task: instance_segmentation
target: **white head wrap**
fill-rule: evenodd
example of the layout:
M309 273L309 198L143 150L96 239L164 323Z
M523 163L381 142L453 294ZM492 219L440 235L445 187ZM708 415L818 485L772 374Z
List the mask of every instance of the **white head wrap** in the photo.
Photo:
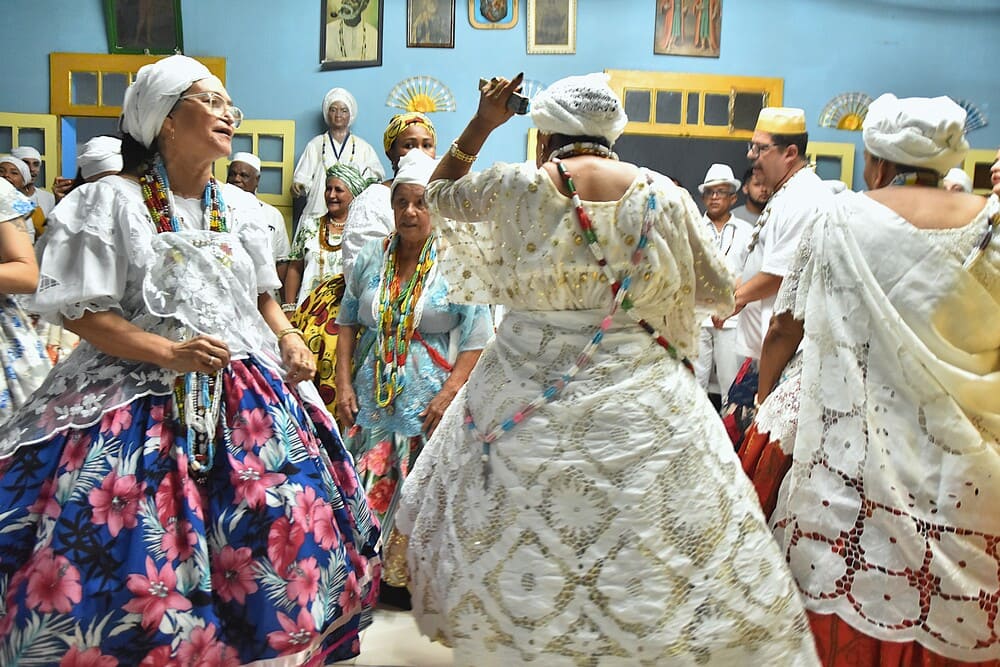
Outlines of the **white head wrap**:
M232 155L231 162L242 162L252 167L258 175L261 173L261 160L255 155L248 152L238 152Z
M6 162L15 166L19 171L23 177L25 186L32 182L29 166L19 158L12 155L5 155L0 157L0 163Z
M20 159L30 159L41 160L41 156L38 150L30 146L21 146L11 149L11 155Z
M863 126L864 147L874 156L902 165L929 169L941 174L962 161L969 148L964 136L966 111L948 97L899 99L891 94L884 94L870 104Z
M973 184L971 179L963 169L955 167L949 170L943 179L944 184L953 183L959 185L963 192L970 193L973 191Z
M397 186L407 184L415 184L424 187L428 185L431 176L439 161L431 157L421 150L414 148L400 158L399 165L392 183L391 191L393 195Z
M334 88L327 92L324 98L322 107L324 122L328 122L329 107L335 102L341 102L348 107L350 115L349 126L353 124L357 116L358 109L356 101L354 97L350 92L343 88Z
M568 77L555 82L536 95L531 102L531 119L538 130L547 134L560 134L568 136L589 136L604 137L611 145L620 136L628 121L620 100L608 84L609 76L603 73L593 73L585 75Z
M84 144L81 152L77 157L77 163L83 178L86 179L98 174L106 172L120 172L123 166L123 161L121 153L121 141L118 137L99 136L91 139Z
M181 94L195 82L212 76L211 72L200 62L183 55L173 55L140 68L132 85L126 90L119 127L148 149L152 146L167 116Z

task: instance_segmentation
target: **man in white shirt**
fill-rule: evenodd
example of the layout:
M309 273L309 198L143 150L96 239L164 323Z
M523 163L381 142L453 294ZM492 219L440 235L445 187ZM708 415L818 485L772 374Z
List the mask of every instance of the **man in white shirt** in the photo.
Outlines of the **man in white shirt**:
M732 169L727 165L715 163L709 168L703 183L698 186L705 208L703 222L710 235L714 238L734 275L739 276L742 271L752 233L752 225L731 214L731 208L735 204L740 183L734 176ZM694 365L697 380L706 391L719 394L724 400L743 360L735 348L736 328L739 317L733 316L716 324L710 316L702 322L699 353Z
M41 156L38 150L29 146L21 146L11 149L11 155L20 159L29 167L30 177L22 190L23 194L36 203L41 212L40 216L43 223L39 224L37 217L32 220L35 222L36 234L40 235L44 227L44 221L56 203L54 194L36 186L41 167Z
M746 221L753 226L761 214L772 193L765 184L759 172L755 172L751 166L744 173L741 188L745 198L745 203L731 210L732 215Z
M278 276L282 283L282 290L277 293L283 293L283 286L288 265L290 250L290 243L285 220L280 211L274 207L258 199L261 209L262 218L271 233L272 243L272 250ZM227 183L234 185L249 193L256 195L261 171L261 161L256 155L246 152L238 152L233 155L227 174Z

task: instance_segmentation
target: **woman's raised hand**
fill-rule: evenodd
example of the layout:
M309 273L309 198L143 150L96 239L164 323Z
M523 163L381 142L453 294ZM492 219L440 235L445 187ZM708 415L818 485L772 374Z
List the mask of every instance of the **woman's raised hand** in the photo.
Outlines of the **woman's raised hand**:
M523 73L519 73L514 78L509 80L503 77L493 77L482 86L477 116L493 127L499 127L515 114L507 105L509 97L521 87L524 77Z
M170 357L164 367L181 373L197 372L208 373L217 372L228 365L230 361L230 352L226 343L219 339L203 335L198 335L188 340L173 343Z

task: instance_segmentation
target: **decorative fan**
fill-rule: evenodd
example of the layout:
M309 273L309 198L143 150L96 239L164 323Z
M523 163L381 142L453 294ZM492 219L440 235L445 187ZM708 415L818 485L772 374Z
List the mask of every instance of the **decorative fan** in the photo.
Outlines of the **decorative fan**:
M846 130L857 131L862 130L862 124L867 114L868 108L873 99L863 92L848 92L837 95L827 103L820 114L819 125L823 127L828 127Z
M960 99L955 102L964 109L967 113L966 123L964 128L966 133L984 127L988 124L988 118L983 111L980 110L978 106L969 100Z
M531 79L525 79L522 84L521 94L531 100L546 87L539 81Z
M424 113L440 111L456 111L456 106L454 96L450 90L438 80L428 76L416 76L402 80L390 91L386 104L393 107Z

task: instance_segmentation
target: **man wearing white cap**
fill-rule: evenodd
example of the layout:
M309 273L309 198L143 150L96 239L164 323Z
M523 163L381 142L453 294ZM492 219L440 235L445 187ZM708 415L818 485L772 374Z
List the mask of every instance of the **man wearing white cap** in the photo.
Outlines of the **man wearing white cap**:
M11 154L25 162L28 166L30 171L30 178L25 185L23 193L35 202L41 210L44 217L46 218L55 204L55 196L50 192L36 186L35 182L38 178L41 166L41 156L38 150L29 146L20 146L12 149Z
M729 165L715 163L709 168L703 183L698 186L705 208L703 224L725 257L734 277L742 272L752 233L752 225L734 216L731 212L740 184ZM719 322L719 327L715 326L711 317L706 318L702 323L700 338L699 355L694 362L695 373L699 383L708 393L718 393L724 399L738 371L742 358L735 349L735 340L738 315Z
M973 189L972 180L965 171L956 167L949 170L942 180L942 187L948 190L962 192L971 193Z
M806 151L808 140L804 111L796 108L766 107L760 113L747 154L754 170L773 193L754 227L747 257L735 295L735 314L741 314L737 326L736 349L746 360L739 374L739 391L730 391L728 413L736 418L727 423L731 436L739 440L752 419L754 396L756 392L757 367L776 296L794 256L803 230L821 215L831 202L832 190L808 166Z
M290 245L285 218L278 209L258 199L261 209L262 218L271 233L273 254L277 272L283 287L288 265L290 250ZM227 183L234 185L251 194L256 195L260 177L261 161L256 155L248 152L238 152L233 155L227 174Z

